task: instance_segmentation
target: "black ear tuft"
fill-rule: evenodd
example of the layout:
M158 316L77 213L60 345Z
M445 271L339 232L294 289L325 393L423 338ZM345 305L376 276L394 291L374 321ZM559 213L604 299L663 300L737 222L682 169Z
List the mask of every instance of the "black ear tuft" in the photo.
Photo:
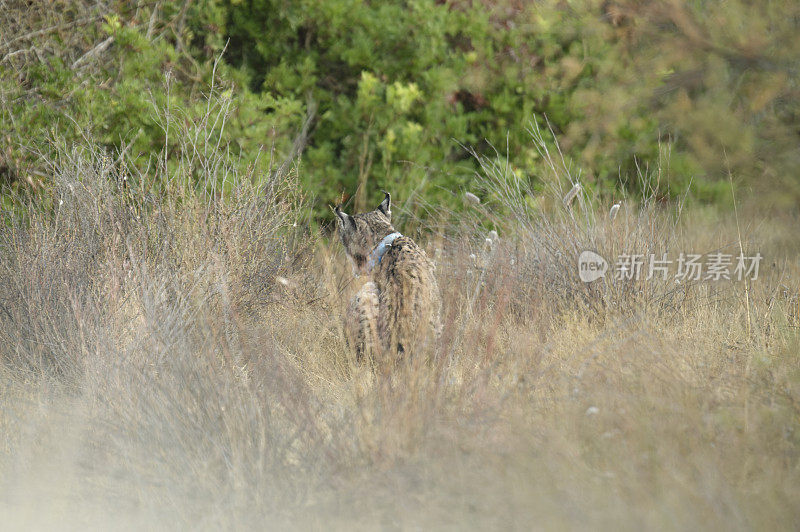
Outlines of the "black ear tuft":
M384 214L387 218L391 219L391 197L389 193L384 191L385 197L378 207L378 210Z
M355 220L349 215L340 209L340 205L335 205L334 211L338 218L342 228L345 229L355 229Z

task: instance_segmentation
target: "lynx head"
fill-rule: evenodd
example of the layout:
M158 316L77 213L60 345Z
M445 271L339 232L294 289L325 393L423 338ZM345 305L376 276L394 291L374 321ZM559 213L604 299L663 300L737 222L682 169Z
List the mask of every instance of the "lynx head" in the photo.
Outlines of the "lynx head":
M375 210L350 216L337 206L333 209L337 217L339 234L345 248L346 253L353 265L355 273L367 273L367 257L383 238L395 231L391 223L390 194L386 191L384 199Z

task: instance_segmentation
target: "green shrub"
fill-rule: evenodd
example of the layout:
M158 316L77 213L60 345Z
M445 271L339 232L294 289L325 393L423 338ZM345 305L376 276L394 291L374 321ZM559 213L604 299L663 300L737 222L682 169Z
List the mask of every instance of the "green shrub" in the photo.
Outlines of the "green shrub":
M235 108L224 134L243 166L260 166L254 175L266 175L269 165L285 164L302 152L301 184L323 218L325 205L355 195L355 210L376 202L382 189L390 189L399 197L458 208L464 188L482 195L474 176L479 167L465 146L482 155L498 154L537 188L547 173L525 130L533 119L543 128L552 127L566 158L585 170L580 181L602 197L638 193L638 171L662 167L656 194L664 199L690 191L690 197L705 202L728 201L728 175L780 202L800 197L796 169L800 156L796 125L798 114L799 5L788 0L756 5L740 0L699 5L668 2L516 2L511 0L368 2L357 0L199 0L195 2L169 1L133 9L126 5L75 30L77 36L45 34L34 39L36 54L25 52L30 40L12 41L20 54L0 44L0 86L3 132L5 168L16 169L19 181L28 181L36 158L18 146L40 147L45 136L75 138L88 132L107 146L128 149L145 163L164 146L164 123L152 109L170 107L181 120L200 115L211 86ZM109 35L114 43L75 68L75 61ZM166 71L173 73L169 90L163 84ZM36 19L29 29L53 22ZM300 134L308 120L308 136Z

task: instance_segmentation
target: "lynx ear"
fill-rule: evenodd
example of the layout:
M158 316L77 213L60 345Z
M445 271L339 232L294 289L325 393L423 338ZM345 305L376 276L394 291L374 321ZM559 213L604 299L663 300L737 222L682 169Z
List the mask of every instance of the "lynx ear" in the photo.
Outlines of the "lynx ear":
M383 201L380 204L377 209L385 215L389 219L391 219L391 207L390 209L391 201L391 197L389 193L384 191L385 197Z
M340 209L340 205L336 205L334 209L336 215L340 225L340 229L345 230L345 229L350 230L355 228L355 222L353 218L349 215Z

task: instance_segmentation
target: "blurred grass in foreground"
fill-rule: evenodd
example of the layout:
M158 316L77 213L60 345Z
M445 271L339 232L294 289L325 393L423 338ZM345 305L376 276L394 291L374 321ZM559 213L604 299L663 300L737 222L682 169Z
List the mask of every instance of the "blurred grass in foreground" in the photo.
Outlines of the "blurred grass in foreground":
M794 219L757 219L747 212L721 217L643 198L624 202L612 221L608 206L580 192L568 210L560 202L571 181L554 162L548 191L532 207L522 183L501 161L480 160L487 199L456 216L438 210L439 224L422 225L398 200L399 229L422 227L420 239L435 260L444 300L444 329L435 365L421 367L412 360L389 375L375 375L355 363L342 338L341 313L356 288L337 241L304 228L301 194L286 174L258 180L238 173L223 151L185 150L176 165L154 164L149 173L134 180L126 160L90 146L57 149L50 165L55 185L47 195L28 199L23 214L3 210L0 237L0 510L5 526L18 529L91 526L131 528L369 528L386 527L712 529L793 528L800 518L800 364L798 357L800 251L793 236ZM582 282L577 278L576 252L590 248L609 258L621 253L734 252L741 243L746 252L764 254L759 279L750 283ZM167 184L163 194L129 185L150 179ZM210 182L185 178L189 169Z

